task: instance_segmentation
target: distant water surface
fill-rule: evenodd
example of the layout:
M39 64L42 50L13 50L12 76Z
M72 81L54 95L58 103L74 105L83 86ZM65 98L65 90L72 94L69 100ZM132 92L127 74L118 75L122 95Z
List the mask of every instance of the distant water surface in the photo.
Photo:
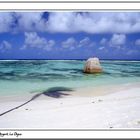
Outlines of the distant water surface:
M1 60L0 63L0 95L13 95L28 94L45 90L52 87L61 87L76 88L90 86L114 85L118 84L131 83L140 82L140 61L101 61L101 64L104 70L102 74L87 74L83 73L83 69L85 62L86 61L76 60L13 60L9 61Z

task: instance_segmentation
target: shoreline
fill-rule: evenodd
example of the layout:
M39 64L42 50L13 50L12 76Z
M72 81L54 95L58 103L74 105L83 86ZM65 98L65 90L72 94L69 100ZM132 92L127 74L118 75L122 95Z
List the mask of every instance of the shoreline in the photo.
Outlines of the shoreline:
M128 89L140 87L140 82L135 82L137 83L131 83L115 85L116 84L111 85L99 86L93 87L89 86L87 87L83 87L73 88L72 91L68 92L69 91L62 91L62 93L67 93L70 95L68 96L67 97L94 97L107 95L112 94L116 92L117 92ZM0 96L0 100L1 104L3 102L15 101L13 102L20 101L25 101L32 98L34 96L41 93L37 92L33 92L35 93L30 93L23 95L25 94L16 95L18 94L12 95ZM49 100L53 99L53 97L46 96L45 99ZM41 100L44 98L40 97L38 98ZM66 96L64 97L66 98Z
M78 96L80 95L72 96L63 96L63 98L52 98L42 95L17 109L14 110L4 115L0 116L0 128L47 128L45 129L53 128L51 129L60 128L110 128L108 129L117 128L140 128L140 114L139 110L140 104L140 86L132 87L128 85L123 89L108 94L104 94L97 96ZM5 111L25 103L27 101L27 97L23 101L19 100L10 100L10 99L6 101L0 102L0 111L1 113Z

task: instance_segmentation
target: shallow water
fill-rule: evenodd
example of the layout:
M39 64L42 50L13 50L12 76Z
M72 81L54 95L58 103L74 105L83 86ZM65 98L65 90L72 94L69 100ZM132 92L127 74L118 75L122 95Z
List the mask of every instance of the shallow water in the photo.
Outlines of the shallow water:
M102 74L86 74L82 72L84 65L85 61L75 60L18 60L6 61L2 60L1 62L0 60L0 95L19 95L42 92L44 90L54 87L66 87L74 89L76 88L83 87L92 86L92 87L96 86L125 84L140 82L140 61L101 61L101 64L104 70Z

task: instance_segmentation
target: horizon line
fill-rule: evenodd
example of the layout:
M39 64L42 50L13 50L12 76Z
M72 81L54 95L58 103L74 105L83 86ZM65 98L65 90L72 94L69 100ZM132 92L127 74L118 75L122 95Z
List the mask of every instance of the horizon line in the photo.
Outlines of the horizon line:
M0 59L0 61L3 60L87 60L89 58L85 59ZM140 59L98 59L101 60L111 60L114 61L112 60L116 61L114 60L123 61L140 61Z

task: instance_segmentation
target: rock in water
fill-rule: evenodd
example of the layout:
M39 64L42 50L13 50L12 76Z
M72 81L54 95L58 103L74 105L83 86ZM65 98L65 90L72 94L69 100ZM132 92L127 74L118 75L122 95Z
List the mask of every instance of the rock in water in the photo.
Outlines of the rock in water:
M87 73L98 73L102 72L102 67L101 66L98 58L94 57L95 58L89 58L86 62L84 69L84 72Z

